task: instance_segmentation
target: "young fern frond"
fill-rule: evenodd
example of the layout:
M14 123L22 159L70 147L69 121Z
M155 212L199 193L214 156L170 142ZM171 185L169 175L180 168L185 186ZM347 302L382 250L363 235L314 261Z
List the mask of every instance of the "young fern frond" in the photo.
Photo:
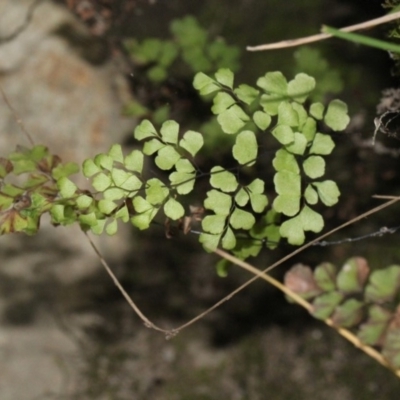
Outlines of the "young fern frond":
M126 224L129 220L138 229L147 229L157 215L162 214L168 220L175 221L188 232L188 225L180 222L190 217L188 196L204 199L201 206L206 212L201 222L203 232L199 238L205 249L212 252L219 246L242 258L258 255L264 242L268 248L274 248L281 238L286 238L291 245L302 245L305 240L305 231L318 233L324 228L323 216L313 208L319 203L329 207L337 203L340 193L335 181L323 179L326 166L324 158L332 152L335 145L329 134L318 132L318 122L322 121L335 132L345 128L349 120L346 105L339 100L332 100L326 108L320 103L305 103L316 84L314 78L302 73L289 82L280 72L269 72L257 80L257 88L246 85L234 86L234 73L228 69L219 69L213 77L199 72L194 79L194 87L203 95L211 95L213 99L212 109L224 134L234 136L230 154L237 163L234 167L214 166L206 173L198 169L196 160L204 145L203 133L191 130L182 133L178 123L172 120L165 121L158 131L149 120L142 120L133 133L141 147L124 156L121 145L114 144L107 153L98 154L92 159L85 160L82 168L84 176L91 180L94 191L81 191L68 177L79 170L75 164L62 165L57 156L51 156L43 146L36 146L31 150L18 151L3 161L3 178L10 174L27 174L27 182L20 187L4 185L0 193L4 198L3 210L12 207L16 226L11 228L4 222L2 232L16 231L34 232L33 222L22 222L33 206L15 214L13 203L19 195L33 196L35 205L46 200L37 198L44 189L52 195L45 204L34 210L36 225L42 213L50 212L53 223L65 225L78 222L85 231L100 235L103 231L111 235L117 233L119 220ZM278 147L272 162L275 173L272 177L259 176L250 181L241 179L241 171L257 176L256 168L261 159L260 148L269 145L272 139ZM146 177L144 164L149 157L160 171L160 177ZM205 193L198 193L197 182L208 176L210 189ZM276 193L270 200L265 190L272 182Z
M285 274L285 285L292 291L311 303L310 313L317 319L325 320L329 318L333 327L351 329L362 344L376 348L392 368L400 371L400 349L398 345L398 339L400 332L398 321L400 307L399 303L400 283L400 266L392 265L383 269L371 271L366 260L360 257L353 257L345 262L340 271L332 263L323 263L319 265L312 271L310 267L298 264Z

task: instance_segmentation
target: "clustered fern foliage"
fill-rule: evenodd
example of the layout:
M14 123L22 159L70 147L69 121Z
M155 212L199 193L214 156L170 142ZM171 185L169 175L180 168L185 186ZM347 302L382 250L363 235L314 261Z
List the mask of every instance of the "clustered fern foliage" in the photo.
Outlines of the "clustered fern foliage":
M70 204L71 216L64 221L72 223L77 221L74 211L77 206L76 199L66 200L61 200L59 184L66 177L79 171L78 165L74 163L63 164L58 156L51 155L45 146L38 145L31 149L20 147L6 158L0 158L0 177L1 181L0 192L0 233L4 234L16 232L23 232L31 235L37 233L40 225L40 217L45 213L54 211L61 203L65 205Z
M108 152L83 161L83 173L91 182L94 191L80 190L68 176L80 170L74 162L64 165L43 146L36 146L32 149L19 149L7 158L0 161L0 176L3 182L0 191L1 233L20 231L31 234L37 231L41 214L49 212L55 225L67 225L78 222L83 230L99 235L104 231L110 235L117 233L119 219L142 230L149 228L156 216L162 216L168 226L172 224L186 232L190 231L192 222L201 221L200 241L209 252L218 246L231 251L240 258L257 255L264 244L270 248L275 247L282 236L294 245L302 245L307 231L320 232L324 225L323 217L315 208L319 202L329 207L337 203L340 194L335 181L323 179L326 163L324 157L331 153L335 145L330 135L319 132L319 122L336 131L343 130L348 123L347 106L339 100L332 100L327 107L318 102L307 104L307 98L315 87L315 80L302 72L289 82L280 72L270 72L259 78L255 87L244 84L234 87L234 73L228 69L220 69L213 77L199 72L194 79L194 86L202 95L213 99L212 109L224 134L234 136L231 154L237 165L229 168L217 164L208 171L200 171L195 160L201 153L204 142L202 133L194 131L181 132L178 122L166 120L158 131L149 120L143 120L133 133L141 147L124 156L120 144L114 144ZM262 157L259 149L266 145L273 135L277 148L272 163L275 173L268 182L257 177L249 181L249 169L257 165ZM155 167L164 172L151 177L145 167L147 158L154 159ZM196 184L208 178L209 190L204 193L204 185L198 190ZM272 201L267 197L266 186L276 189ZM192 205L193 193L203 201Z
M147 99L140 100L140 88L138 92L138 98L131 101L125 106L124 111L126 115L142 118L149 118L154 124L160 124L168 119L173 106L169 100L157 101L157 96L170 91L169 87L188 82L196 72L210 73L221 68L230 68L234 73L238 70L240 65L239 61L241 52L238 46L228 45L223 38L210 34L209 30L201 26L196 18L192 16L187 16L183 18L173 20L170 24L170 38L147 38L141 41L134 38L124 39L124 45L136 72L133 78L136 88L146 87ZM150 94L153 90L157 93L154 97Z
M215 38L211 37L207 29L201 27L196 18L192 16L187 16L183 18L174 20L170 23L171 39L166 39L148 38L140 42L135 39L129 39L125 40L124 44L134 63L145 69L147 77L154 83L158 83L166 80L171 73L172 66L176 66L179 61L183 61L184 65L188 67L192 73L202 72L206 73L217 70L219 68L228 67L235 72L239 66L238 60L240 53L239 47L226 44L222 38Z
M312 302L312 314L315 318L323 320L331 318L335 326L354 329L361 342L367 345L377 347L385 358L396 369L400 368L400 327L399 323L400 309L398 302L400 285L400 266L394 265L371 272L366 260L360 257L348 259L339 271L332 263L323 263L319 265L312 271L310 267L299 264L286 273L285 280L286 286L305 299Z

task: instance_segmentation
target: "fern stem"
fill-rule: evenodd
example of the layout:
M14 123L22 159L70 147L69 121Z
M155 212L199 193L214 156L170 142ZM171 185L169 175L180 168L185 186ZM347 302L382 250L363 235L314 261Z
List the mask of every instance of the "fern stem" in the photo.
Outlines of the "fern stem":
M250 264L220 249L216 249L215 253L221 257L246 270L266 281L284 293L294 301L311 313L313 309L313 305L304 299L277 280L266 273L256 268ZM385 367L391 370L396 376L400 378L400 370L394 369L378 351L371 347L362 343L357 336L347 329L336 326L330 318L323 321L329 326L334 329L342 336L362 351Z

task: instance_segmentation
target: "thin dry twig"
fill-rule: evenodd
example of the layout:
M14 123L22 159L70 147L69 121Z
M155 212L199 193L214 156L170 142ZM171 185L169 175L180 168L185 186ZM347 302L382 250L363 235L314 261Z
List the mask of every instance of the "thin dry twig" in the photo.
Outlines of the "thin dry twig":
M254 274L256 278L260 278L266 281L284 293L301 306L311 313L313 309L312 303L311 304L277 280L246 262L235 257L221 250L216 250L217 254L238 266ZM382 355L378 351L371 347L362 343L357 336L347 329L336 326L332 320L329 318L323 321L323 322L337 331L342 336L352 343L353 345L361 350L385 367L391 370L396 376L400 377L400 370L395 370Z
M216 254L230 261L235 264L247 269L256 275L209 308L192 319L178 327L169 330L160 328L149 320L141 311L121 285L118 279L114 274L99 250L87 234L84 232L91 246L99 258L100 261L119 290L130 306L144 323L146 327L154 329L165 334L167 339L170 339L186 328L198 321L230 299L252 283L261 277L267 280L271 278L266 274L267 272L293 257L315 243L353 223L392 205L400 200L400 197L396 197L387 202L364 213L322 235L292 252L262 271L259 270L247 263L220 249L215 250ZM297 297L297 302L310 311L310 309L300 297ZM279 289L288 294L288 290L284 285L280 284Z
M398 196L384 195L374 195L371 197L378 199L386 200L390 200L398 198Z
M84 232L90 244L107 272L130 306L144 323L146 327L154 329L165 334L167 339L171 338L187 327L200 319L242 290L251 283L259 278L263 279L277 288L295 301L309 312L312 312L312 305L278 281L265 272L281 264L285 261L314 243L339 230L357 221L383 209L391 205L400 200L400 197L396 197L385 203L347 222L323 235L298 249L269 267L262 272L250 264L233 256L220 249L215 250L215 253L233 263L250 272L255 276L216 304L190 321L177 328L170 330L166 330L159 327L150 321L135 304L129 295L124 289L117 278L112 271L96 246L89 236ZM342 336L379 363L393 372L396 376L400 378L400 370L395 370L382 355L375 349L362 343L352 332L344 328L337 327L330 318L324 320L325 324L333 328Z
M313 246L313 244L338 231L348 226L393 204L400 201L400 197L397 197L387 202L368 211L360 215L322 235L308 243L302 246L265 269L260 273L264 274L269 271L285 262L309 247ZM230 299L259 278L259 276L255 276L250 279L205 311L186 323L173 330L178 332L204 317L204 316L208 314ZM222 250L218 249L214 252L222 257L233 260L240 260Z
M35 145L34 141L29 133L26 129L21 118L19 116L15 109L11 104L8 99L1 85L0 86L0 91L3 99L9 109L13 115L16 122L19 126L21 130L26 137L29 142L33 147Z
M318 34L301 38L295 39L286 40L274 43L255 46L248 46L245 48L249 51L261 51L293 47L302 45L323 40L330 38L333 35L325 33ZM385 16L354 25L340 29L341 31L346 32L350 32L372 28L372 27L392 21L400 18L400 11Z
M131 307L143 322L146 327L151 328L155 330L163 333L169 337L171 337L175 334L173 330L166 330L159 327L150 321L141 311L133 301L129 295L125 290L115 275L102 255L97 247L87 233L83 231L91 246L97 255L101 263L125 299Z
M274 286L285 294L290 297L300 305L306 309L307 311L311 312L313 308L311 304L297 294L291 290L286 286L271 276L264 272L256 268L250 264L222 250L218 249L215 252L221 257L244 269L248 271L254 275L266 281Z
M356 347L363 351L369 356L374 359L382 365L392 371L396 376L400 378L400 370L396 370L378 351L371 347L364 344L351 332L346 329L335 326L335 325L331 319L326 319L328 320L323 321L329 326L333 328L342 336L349 341Z

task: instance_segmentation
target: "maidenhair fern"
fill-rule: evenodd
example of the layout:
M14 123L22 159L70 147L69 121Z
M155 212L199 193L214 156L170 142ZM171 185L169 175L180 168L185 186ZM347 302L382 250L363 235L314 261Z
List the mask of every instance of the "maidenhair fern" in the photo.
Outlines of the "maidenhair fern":
M214 71L222 67L228 67L235 71L239 65L238 60L240 52L239 47L227 45L222 38L212 38L206 29L201 26L193 16L187 16L183 18L174 20L170 23L171 39L166 39L148 38L140 42L135 39L127 39L124 44L134 63L146 69L147 76L153 83L159 83L166 80L170 74L173 65L182 60L186 66L194 73L201 71L206 72Z
M299 74L289 83L280 72L268 73L257 81L258 89L244 84L234 89L232 72L228 70L218 70L214 79L202 73L197 74L194 81L194 87L203 95L215 94L212 108L223 131L227 134L237 134L232 151L233 156L240 165L249 166L257 162L259 143L264 141L262 135L268 128L281 146L272 162L276 172L273 181L277 195L272 204L273 211L287 217L279 227L279 235L288 239L289 243L300 246L305 240L305 231L321 232L323 225L323 217L310 207L320 201L327 206L336 205L340 193L335 182L328 180L317 180L325 174L325 161L322 156L330 154L335 144L329 135L317 132L317 120L323 120L327 126L336 131L344 129L349 121L346 104L338 100L331 101L327 109L320 103L312 103L309 108L309 113L303 105L315 86L314 79L304 74ZM216 186L212 176L210 185L224 193L235 193L235 203L215 220L221 221L221 215L232 216L234 223L219 224L220 232L212 231L202 224L205 231L200 240L211 248L215 248L226 233L232 238L232 228L251 231L256 222L255 218L250 218L249 212L240 208L247 204L241 199L243 191L252 193L253 203L257 205L251 211L262 214L268 203L263 191L253 192L234 182L234 175L229 176L227 171L219 171L225 173L226 186ZM226 241L224 248L231 249L236 246L233 240ZM269 236L262 237L258 231L257 239L271 240ZM247 220L245 224L237 224L239 213L241 221ZM276 232L269 230L267 234L274 233L274 241L277 237ZM304 183L303 175L307 176L307 184Z
M371 271L366 260L360 257L350 258L339 270L332 263L323 263L319 265L312 271L310 267L298 264L285 274L285 285L294 292L312 303L311 313L315 318L323 320L330 318L335 327L352 329L363 344L377 348L388 362L396 369L400 369L400 348L399 344L400 328L398 322L400 310L398 302L400 287L400 266L392 265L382 269Z
M207 171L200 170L198 157L208 157L203 151L204 140L201 132L190 130L183 132L177 122L167 119L158 130L149 120L143 120L133 132L139 146L126 155L119 144L112 145L109 151L84 161L82 171L92 186L92 190L81 190L69 177L80 170L75 163L64 164L44 146L35 146L31 149L19 148L6 158L0 158L0 234L19 232L34 234L39 230L41 216L48 212L54 225L79 224L82 230L98 235L104 232L111 236L117 232L119 223L128 223L141 230L148 229L157 217L164 221L167 238L172 235L173 227L189 233L194 223L201 224L199 241L208 252L222 247L242 259L258 255L263 246L274 249L284 237L293 245L304 244L306 231L320 232L325 224L319 206L331 207L337 203L340 194L335 181L324 179L326 168L325 157L333 151L335 145L330 135L321 131L324 125L335 131L343 130L349 121L346 104L338 100L331 101L327 107L317 102L306 102L315 85L314 78L300 73L290 82L279 72L268 73L258 79L255 88L244 84L235 87L233 72L221 68L213 77L198 72L193 84L200 94L213 98L212 110L224 134L233 138L230 148L234 165L214 165ZM383 270L370 272L365 260L357 258L348 261L340 271L327 262L313 270L299 265L286 275L285 284L295 293L312 302L310 309L314 316L338 327L353 329L363 345L376 347L393 368L400 368L400 360L397 298L400 285L400 267L395 265ZM258 176L256 166L265 162L261 149L274 143L274 155L272 159L273 177ZM217 270L220 275L226 274L227 257L218 263ZM147 165L152 161L158 170L155 175Z
M336 147L328 129L337 132L344 130L349 121L346 104L339 100L333 100L326 106L317 100L323 98L329 82L325 80L317 91L315 78L301 72L288 81L281 72L269 72L259 78L254 86L243 84L236 86L232 70L220 67L237 65L238 50L217 39L209 44L209 36L192 17L171 24L172 40L148 39L141 43L133 41L125 43L137 63L147 68L147 76L154 84L165 80L172 65L181 57L195 73L194 88L208 100L212 100L211 112L216 116L208 125L207 133L190 130L184 132L176 121L167 119L168 109L164 107L153 113L166 118L158 130L150 120L143 120L133 132L138 147L126 155L120 144L115 144L107 151L83 162L83 175L91 182L92 190L80 189L69 177L80 170L75 163L63 164L58 156L52 155L46 147L38 145L30 149L20 147L6 158L0 158L0 234L21 232L32 235L39 230L41 216L49 212L53 225L67 225L78 223L84 232L116 234L119 223L128 223L141 230L148 229L156 218L163 220L167 237L172 237L175 228L185 233L192 232L192 224L198 224L199 241L207 251L214 251L223 257L216 267L220 276L226 274L226 263L232 262L273 284L288 296L309 310L313 316L338 329L339 333L400 376L400 309L399 304L400 266L396 265L371 272L365 259L358 257L348 260L340 270L330 263L322 263L314 270L299 263L285 275L285 287L265 273L279 263L260 271L242 260L257 255L263 247L276 248L283 237L292 245L301 246L305 241L307 232L319 233L325 226L321 207L333 207L341 196L335 181L325 178L327 166L326 158ZM228 165L213 165L206 170L200 169L201 159L209 159L215 143L225 143L231 155ZM141 313L105 263L106 269L131 306L148 326L165 333L170 337L199 318L198 317L176 329L167 331L154 325ZM319 60L315 73L320 75L327 67L316 52L298 53L298 64L302 66L302 57ZM366 38L325 27L330 34L365 43ZM271 176L259 172L266 169L265 148L274 153L270 160L273 172ZM144 116L149 110L137 104L132 106L131 113ZM203 140L221 130L224 140ZM390 45L382 48L389 50L399 49ZM369 44L383 46L374 39ZM219 67L213 76L207 74ZM152 161L156 167L147 167ZM229 250L234 256L220 249Z
M141 147L125 155L120 145L115 144L107 151L83 162L83 175L91 181L93 191L80 190L68 176L79 171L75 164L63 165L57 156L50 155L45 147L37 146L30 150L20 149L1 161L1 176L4 181L0 191L1 223L2 234L17 231L33 233L38 229L40 216L49 211L54 224L68 225L77 221L85 231L100 234L104 231L110 235L117 233L119 221L129 223L142 230L148 228L158 215L188 233L193 217L190 206L194 194L203 204L196 207L196 221L201 220L202 231L199 238L205 249L211 251L220 246L243 258L257 255L264 244L270 248L276 247L281 237L286 238L290 244L301 245L305 240L305 231L320 232L324 225L323 217L315 207L320 203L329 207L337 203L340 194L335 181L323 179L326 167L325 157L333 151L335 145L330 135L318 131L324 124L335 131L343 130L349 121L346 104L338 100L332 100L326 108L320 103L308 103L307 99L315 87L315 79L305 74L299 74L290 82L279 72L268 73L258 79L255 87L243 84L235 88L233 71L221 68L213 77L199 72L194 79L194 86L201 94L213 98L212 110L224 134L234 137L230 152L237 165L214 165L207 171L200 171L196 156L207 157L202 151L204 143L202 132L190 130L182 132L178 123L172 120L165 121L158 131L149 120L143 120L134 131L134 136ZM254 168L253 179L243 181L241 172L257 167L263 156L260 148L271 145L271 140L275 141L275 155L271 162L275 172L269 179L259 176ZM145 167L147 159L152 159L161 173L151 177ZM26 180L21 184L6 183L10 175L22 175ZM204 185L196 184L207 179L209 187L204 193ZM266 192L266 186L275 188L275 195Z

